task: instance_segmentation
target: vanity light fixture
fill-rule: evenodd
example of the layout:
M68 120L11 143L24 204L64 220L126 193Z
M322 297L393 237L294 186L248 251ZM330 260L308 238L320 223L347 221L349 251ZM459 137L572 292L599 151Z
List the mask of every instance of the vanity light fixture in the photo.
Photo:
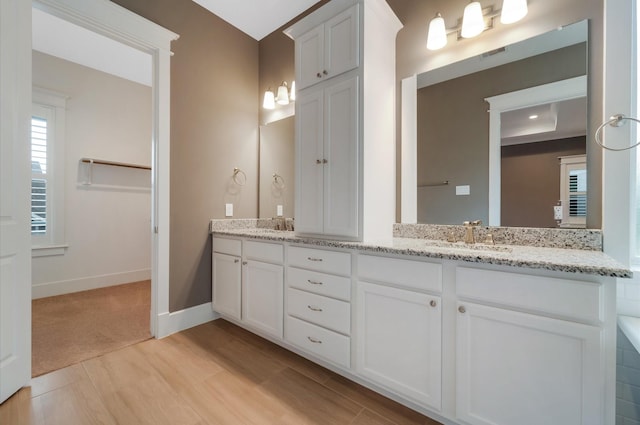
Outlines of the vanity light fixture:
M473 1L466 6L464 10L462 22L461 35L464 38L471 38L476 36L483 32L485 28L484 20L481 3L477 1Z
M274 92L273 92L270 87L265 93L264 95L263 106L264 109L275 109L275 99Z
M527 0L503 0L502 10L494 10L493 6L483 8L479 1L472 1L465 7L462 19L459 19L457 27L447 29L442 15L439 13L430 21L427 38L427 48L430 50L437 50L443 48L447 43L447 36L453 33L458 33L458 39L463 38L472 38L493 27L493 19L499 15L502 24L509 24L517 22L526 16L528 12Z
M271 87L265 92L262 106L265 109L271 110L275 109L277 105L287 106L291 102L295 101L296 96L295 91L295 81L292 81L290 90L288 89L288 85L286 81L283 81L278 87L277 92L276 90L275 94Z
M277 94L275 101L280 105L288 105L289 103L289 96L288 89L286 81L283 81L281 85L278 87Z
M443 47L447 44L447 34L444 20L441 14L437 13L435 17L430 21L427 39L427 48L430 50L437 50Z

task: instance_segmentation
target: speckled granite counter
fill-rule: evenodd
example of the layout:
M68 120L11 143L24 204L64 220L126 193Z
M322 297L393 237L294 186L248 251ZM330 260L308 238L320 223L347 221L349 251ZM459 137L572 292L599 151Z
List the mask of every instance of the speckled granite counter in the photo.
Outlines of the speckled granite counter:
M391 244L381 245L300 237L289 231L278 231L263 227L257 226L257 220L248 220L237 226L216 225L220 221L214 220L210 229L212 234L220 236L248 237L256 239L328 247L353 249L365 252L398 254L452 260L538 269L565 272L591 274L605 276L627 278L632 277L632 272L619 263L600 251L509 245L498 245L494 246L479 244L469 246L462 243L450 243L445 241L414 238L394 238Z

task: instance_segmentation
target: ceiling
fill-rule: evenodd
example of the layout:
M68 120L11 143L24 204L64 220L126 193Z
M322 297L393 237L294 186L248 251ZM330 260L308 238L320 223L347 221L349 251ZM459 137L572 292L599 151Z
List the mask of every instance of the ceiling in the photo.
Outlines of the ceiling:
M242 31L259 41L266 36L315 4L320 0L197 0L192 0Z

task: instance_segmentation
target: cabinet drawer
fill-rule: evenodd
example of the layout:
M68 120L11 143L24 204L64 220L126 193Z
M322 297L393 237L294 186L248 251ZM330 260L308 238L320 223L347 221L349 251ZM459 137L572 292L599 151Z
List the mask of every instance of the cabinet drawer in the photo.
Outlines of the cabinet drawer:
M313 294L295 289L289 288L287 292L287 310L288 314L344 334L349 335L351 326L350 303L329 298L324 296Z
M282 264L283 260L283 246L279 244L250 241L245 241L243 247L245 258L272 263Z
M600 284L588 282L528 275L462 267L457 267L456 272L456 284L458 297L463 297L554 315L591 322L603 320L602 301L602 288Z
M358 258L358 275L360 279L376 282L387 283L398 285L414 289L438 292L442 292L442 264L426 262L366 255L360 255Z
M290 247L288 253L288 259L290 265L307 269L346 276L350 276L351 272L351 253L296 247Z
M213 251L226 254L237 256L241 256L242 244L240 240L232 239L219 238L214 236L212 242Z
M303 321L289 316L286 318L285 339L289 342L308 352L347 368L350 368L350 338L318 326Z
M306 270L293 267L289 267L287 275L288 286L319 294L328 296L346 301L351 300L351 282L350 278L337 276L323 273Z

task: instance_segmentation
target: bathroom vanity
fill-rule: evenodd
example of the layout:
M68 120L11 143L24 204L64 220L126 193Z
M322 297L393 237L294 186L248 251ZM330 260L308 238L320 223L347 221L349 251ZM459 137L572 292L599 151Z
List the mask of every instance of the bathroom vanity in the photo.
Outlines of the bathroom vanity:
M330 369L444 423L481 425L544 424L610 424L614 409L616 350L615 278L632 276L629 271L599 251L510 245L472 245L411 237L395 238L391 244L380 245L298 237L290 232L251 227L237 228L238 221L213 220L213 307L226 319Z

